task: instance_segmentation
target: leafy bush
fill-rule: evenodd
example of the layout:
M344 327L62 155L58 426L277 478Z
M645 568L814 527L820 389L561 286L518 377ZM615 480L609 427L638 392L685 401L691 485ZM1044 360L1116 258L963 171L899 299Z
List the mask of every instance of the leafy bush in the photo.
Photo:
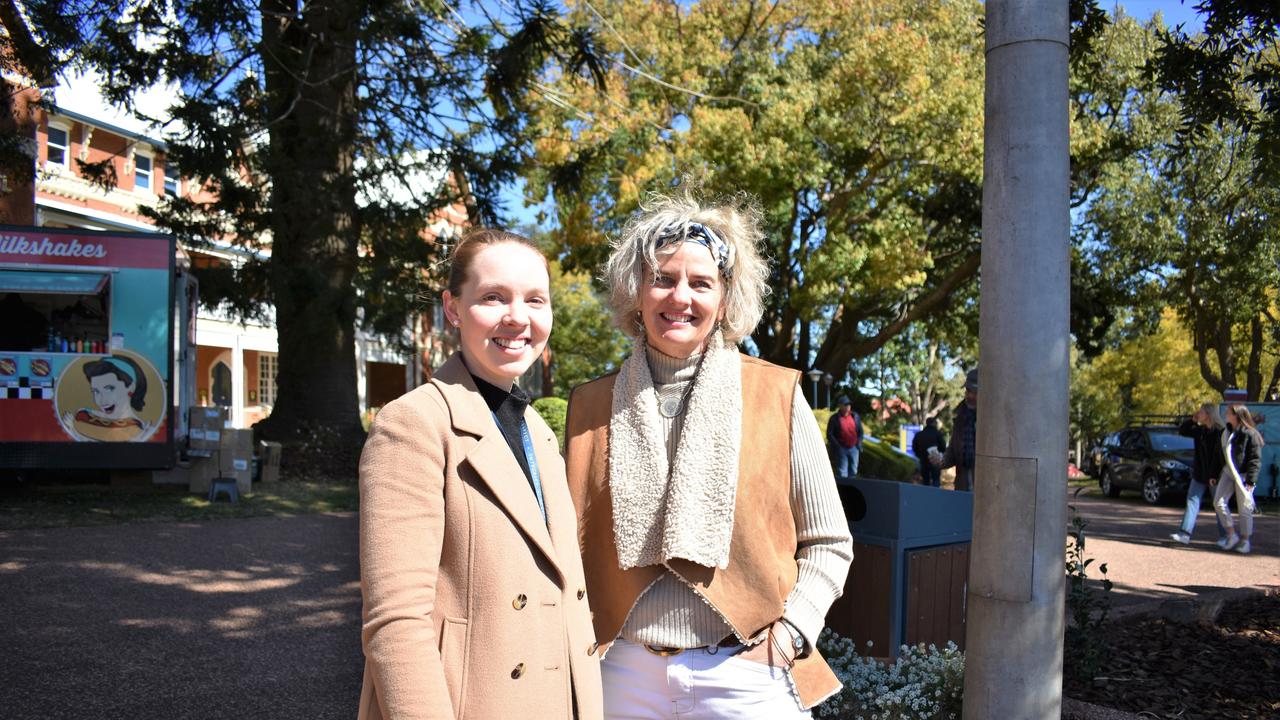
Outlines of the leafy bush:
M826 429L829 419L836 411L822 407L812 410L819 428L825 438Z
M848 720L926 720L960 718L963 694L964 654L950 641L941 651L935 645L902 646L898 659L890 665L869 657L860 657L852 640L840 636L829 629L824 629L816 645L845 687L840 692L816 708L815 717Z
M1103 562L1096 567L1101 577L1100 589L1091 586L1087 572L1094 559L1085 557L1085 530L1087 523L1071 504L1071 529L1066 549L1066 569L1068 589L1066 602L1069 621L1064 633L1064 664L1069 674L1092 681L1107 663L1105 624L1110 612L1110 592L1114 584L1107 577L1107 565ZM1077 496L1082 488L1076 488Z
M910 481L919 468L914 458L898 450L886 441L869 437L863 442L859 463L859 476L871 478L906 482Z
M864 439L859 461L859 476L878 479L909 482L917 471L917 465L915 459L899 451L889 443L878 439L868 434ZM824 408L812 410L825 442L827 423L835 411ZM865 432L871 432L864 420L863 427Z
M564 447L565 440L564 436L568 401L562 398L548 396L534 400L532 406L555 433L562 451Z

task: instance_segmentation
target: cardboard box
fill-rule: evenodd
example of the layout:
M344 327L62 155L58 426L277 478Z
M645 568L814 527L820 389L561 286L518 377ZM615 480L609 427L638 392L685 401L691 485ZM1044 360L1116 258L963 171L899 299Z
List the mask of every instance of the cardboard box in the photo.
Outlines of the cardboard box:
M226 420L226 410L219 406L196 406L190 408L188 432L188 448L198 454L215 451L219 448Z
M221 433L219 449L215 453L221 477L235 477L239 491L243 494L251 491L252 479L253 439L252 429L226 429Z
M207 495L213 478L219 476L217 459L213 457L192 457L188 469L188 488L189 492Z
M279 442L264 441L259 443L259 460L260 472L259 481L263 483L275 482L279 480L280 474L280 466L282 451L282 446Z

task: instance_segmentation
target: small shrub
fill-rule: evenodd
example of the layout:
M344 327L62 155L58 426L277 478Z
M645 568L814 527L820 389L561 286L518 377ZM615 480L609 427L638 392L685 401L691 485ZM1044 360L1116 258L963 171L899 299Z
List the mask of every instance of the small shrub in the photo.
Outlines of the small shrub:
M1077 514L1074 506L1069 506L1071 513L1071 530L1066 549L1066 570L1068 585L1066 602L1069 620L1064 636L1064 664L1068 674L1091 681L1099 674L1107 660L1104 624L1109 614L1112 583L1107 577L1107 566L1104 562L1096 566L1101 577L1100 591L1089 584L1088 569L1095 559L1084 558L1086 521ZM1082 489L1077 487L1076 494Z
M561 449L563 450L565 441L564 437L567 413L567 401L562 398L549 396L535 399L531 404L556 435Z
M862 444L859 463L859 476L878 479L909 482L918 470L917 463L912 457L898 451L887 442L868 438Z
M818 641L818 647L844 686L841 692L816 708L815 717L848 720L926 720L960 718L963 691L964 655L951 641L941 651L935 645L902 646L898 659L889 666L873 658L859 656L853 642L825 628Z

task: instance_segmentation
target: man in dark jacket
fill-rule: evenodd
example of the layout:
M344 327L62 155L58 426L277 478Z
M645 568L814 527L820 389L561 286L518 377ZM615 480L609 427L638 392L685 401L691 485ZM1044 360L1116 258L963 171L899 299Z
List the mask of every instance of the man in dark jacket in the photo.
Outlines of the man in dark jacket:
M1178 427L1179 434L1192 438L1194 443L1194 457L1191 478L1189 482L1184 515L1179 531L1171 534L1172 539L1182 544L1189 544L1206 490L1221 476L1224 462L1221 444L1221 437L1224 426L1215 403L1206 403L1190 418L1184 419ZM1220 542L1226 538L1225 529L1215 514Z
M939 468L956 467L955 490L972 491L976 458L976 419L978 396L978 370L974 367L966 376L964 401L958 405L955 411L951 440L942 458L937 464Z
M863 432L863 428L858 413L852 411L850 398L842 395L837 400L840 409L829 418L826 432L831 453L834 472L837 480L846 480L857 476Z
M946 439L944 435L938 428L938 421L936 416L931 416L926 419L925 426L914 437L912 441L912 450L918 461L923 484L938 487L940 483L940 469L931 460L931 456L936 454L940 457L942 449L946 447Z

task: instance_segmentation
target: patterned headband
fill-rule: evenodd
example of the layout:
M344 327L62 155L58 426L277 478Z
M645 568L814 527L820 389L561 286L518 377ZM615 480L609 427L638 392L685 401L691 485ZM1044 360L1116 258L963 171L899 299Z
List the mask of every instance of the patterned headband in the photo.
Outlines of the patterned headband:
M686 223L673 223L658 231L655 236L655 250L673 242L686 241L700 244L709 250L721 273L727 281L732 278L731 261L731 248L707 226L696 222Z

